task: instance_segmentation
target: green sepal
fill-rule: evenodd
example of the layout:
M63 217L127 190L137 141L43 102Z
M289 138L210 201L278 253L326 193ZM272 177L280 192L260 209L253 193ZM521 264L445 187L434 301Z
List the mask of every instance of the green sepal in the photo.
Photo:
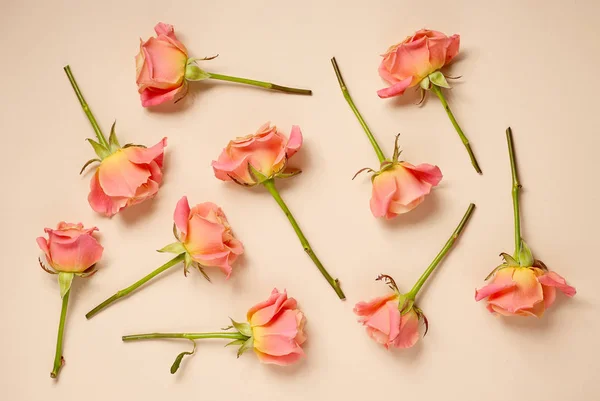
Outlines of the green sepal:
M199 67L195 65L191 64L186 65L185 75L185 79L191 81L198 81L208 79L210 78L210 74L203 70Z
M182 361L185 356L192 355L195 353L196 347L196 342L192 340L189 340L193 342L194 346L192 351L190 352L188 351L182 352L178 354L175 360L170 369L170 374L175 374L179 368Z
M411 311L414 305L414 299L408 294L400 294L399 299L398 306L399 312L400 310L401 315L405 315Z
M59 286L60 290L60 295L62 299L67 293L70 290L72 282L74 277L74 273L68 272L59 272L58 277Z
M247 341L245 340L238 339L230 342L225 345L225 347L229 346L238 345L242 345Z
M250 337L252 336L252 330L249 324L247 323L240 323L230 318L231 321L233 326L237 331L245 336Z
M277 173L275 176L276 178L280 178L284 179L293 177L302 173L302 170L298 169L291 169L286 172Z
M503 268L509 267L508 266L507 264L501 264L495 268L488 274L484 280L485 281L486 281L492 277L496 272Z
M109 156L110 156L111 152L106 148L102 145L94 140L89 138L85 139L90 143L94 150L94 151L102 161L104 159Z
M428 77L431 82L432 83L439 87L447 88L451 88L446 79L444 75L439 71L436 71L431 74Z
M167 245L161 249L157 250L157 252L166 253L171 253L179 255L183 253L187 252L184 246L181 242L174 242L174 243Z
M430 81L429 77L426 77L422 80L421 80L419 84L421 88L425 90L429 90L430 86Z
M253 348L253 339L254 338L250 337L241 345L237 352L237 358L239 358L242 354L248 350Z
M128 143L122 147L123 149L131 147L138 147L146 149L147 147L147 146L139 144Z
M506 265L510 267L518 267L520 266L519 262L512 257L512 256L504 252L499 255L504 259Z
M251 163L248 163L248 170L253 180L257 183L262 183L268 179L268 177L263 174L259 171L253 167Z
M79 174L82 174L84 171L91 163L96 162L102 162L102 160L97 158L93 158L93 159L88 160L83 166L81 169Z
M113 153L120 149L121 147L119 143L116 135L115 130L116 121L112 124L110 133L109 140L110 151Z
M534 264L534 259L532 253L530 249L524 240L521 239L520 249L518 257L519 258L519 262L521 267L530 267Z

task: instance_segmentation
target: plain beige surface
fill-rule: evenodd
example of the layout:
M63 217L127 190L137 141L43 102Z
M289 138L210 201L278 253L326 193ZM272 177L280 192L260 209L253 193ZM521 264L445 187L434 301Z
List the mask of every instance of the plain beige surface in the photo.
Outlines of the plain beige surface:
M2 0L0 7L1 78L0 130L3 140L1 175L1 333L0 392L2 400L318 400L435 399L456 400L598 400L599 323L598 318L600 267L596 261L599 194L597 184L599 34L597 1L520 1L338 1L44 1ZM228 316L242 320L248 307L265 298L275 285L298 299L308 318L307 359L290 369L261 365L250 352L239 359L219 341L199 343L197 355L184 361L180 374L169 375L169 367L177 353L190 348L187 342L169 341L122 344L120 335L137 332L214 330L226 325ZM94 154L83 139L94 135L61 68L68 63L105 132L115 118L121 141L152 144L168 136L165 182L157 198L108 220L94 213L86 202L90 175L78 176L79 167ZM537 255L579 290L572 301L561 295L552 310L540 320L495 318L473 299L475 289L513 243L510 177L504 129L513 126L524 191L522 196L523 234ZM286 219L266 192L249 190L214 179L210 164L230 138L251 133L268 119L288 133L292 123L301 125L306 144L292 162L305 172L280 188L325 266L341 280L349 300L340 303L303 252ZM212 200L222 206L247 252L229 282L211 270L212 286L196 272L186 279L178 268L127 299L86 322L84 315L93 305L168 260L154 251L171 241L172 214L176 201L185 193L192 203ZM461 55L449 71L462 76L448 98L473 146L485 175L478 177L438 101L432 98L419 109L414 95L385 101L375 96L382 83L376 72L380 52L422 26L461 35ZM207 70L314 89L314 97L287 95L220 82L195 84L192 94L178 105L150 111L142 108L136 92L134 59L140 37L147 38L158 20L171 23L194 57L221 55L205 66ZM373 279L381 272L393 275L404 290L409 288L448 238L470 201L478 207L462 238L422 293L419 303L430 320L430 334L412 350L388 353L368 338L351 313L355 302L385 293L386 287ZM439 164L445 176L441 184L420 208L391 222L374 220L369 210L370 184L367 176L349 180L360 167L376 167L376 158L341 93L328 59L336 56L355 101L388 154L398 131L406 160ZM64 355L67 361L58 382L50 379L60 304L56 279L38 268L35 238L62 219L100 227L105 254L95 278L75 283L66 331Z

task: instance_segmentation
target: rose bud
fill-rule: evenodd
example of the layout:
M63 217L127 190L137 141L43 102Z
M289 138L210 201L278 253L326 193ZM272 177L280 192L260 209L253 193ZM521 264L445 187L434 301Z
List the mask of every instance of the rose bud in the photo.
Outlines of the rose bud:
M257 184L256 178L252 173L249 166L265 177L269 177L284 173L288 160L301 148L303 140L301 131L298 126L292 126L289 139L274 126L267 122L259 128L256 133L230 141L217 160L212 162L214 173L217 178L224 181L234 181L246 185L253 185Z
M424 29L418 31L412 36L407 37L403 42L393 45L382 55L383 59L379 67L379 75L392 86L377 91L380 98L385 98L400 95L408 88L417 86L420 82L452 61L459 52L460 36L456 34L449 37L441 32Z
M410 348L419 340L419 316L414 307L411 308L402 315L399 309L399 294L395 293L387 296L376 298L368 302L360 302L356 304L354 311L359 317L359 322L363 324L366 328L367 333L372 339L381 344L387 349L390 347L399 348Z
M162 248L158 252L174 253L175 257L125 289L117 292L85 315L89 319L119 299L126 296L159 274L182 262L184 266L184 275L187 275L190 266L195 267L209 282L210 280L203 268L207 267L217 267L229 278L232 271L232 265L238 257L244 250L242 243L234 237L231 227L222 209L213 203L209 202L202 203L190 208L187 197L185 196L179 200L175 209L173 231L177 241Z
M274 126L267 123L260 127L255 134L237 138L229 142L218 158L212 162L215 177L223 181L233 181L238 184L246 187L261 184L268 190L289 220L305 251L340 299L346 299L338 281L331 276L317 257L294 217L279 193L275 185L275 179L292 177L300 173L300 170L287 168L288 160L301 148L303 139L299 126L292 126L291 133L289 139Z
M75 276L84 277L92 276L96 271L94 267L101 257L104 249L93 236L94 231L99 230L95 227L85 229L81 223L76 224L60 222L56 229L44 228L49 238L39 237L35 240L46 256L46 260L50 267L45 266L41 259L39 261L40 265L46 272L57 275L62 301L61 316L59 322L58 336L53 369L50 374L52 378L57 378L64 361L62 354L64 330L72 282Z
M162 182L163 175L162 170L163 166L164 148L167 144L167 139L163 138L159 143L149 148L136 145L118 149L113 153L103 159L98 166L90 184L90 193L88 197L88 201L93 210L110 217L117 213L124 208L135 205L152 198L156 195Z
M75 224L60 222L56 229L44 228L49 238L39 237L36 239L38 245L45 255L48 263L56 272L77 273L83 273L99 261L103 252L103 248L93 236L94 231L98 231L98 227L84 228L81 223Z
M176 37L173 26L165 23L158 23L154 29L157 37L152 37L145 41L141 40L139 53L136 57L136 82L143 107L155 106L165 102L181 100L187 93L189 81L200 81L208 79L213 79L246 84L279 91L307 95L312 95L310 90L286 87L267 82L259 81L207 72L203 70L197 65L198 61L212 60L218 56L201 58L188 58L188 53L186 48Z
M443 177L439 167L425 163L415 166L410 163L398 160L401 153L398 143L399 134L395 141L393 157L391 161L384 160L379 171L368 168L363 168L356 173L353 179L364 170L373 173L372 180L372 194L370 202L370 208L373 216L391 219L401 214L409 212L421 204L433 187L437 186Z
M429 277L452 247L462 232L476 205L470 204L465 214L457 227L445 245L408 293L401 293L393 278L388 275L380 275L376 280L383 280L394 292L367 302L360 302L355 305L354 312L359 317L358 321L366 327L367 335L386 348L411 348L419 339L419 321L423 319L425 326L425 335L428 330L428 321L422 310L416 306L415 301L417 295Z
M182 352L176 358L171 368L172 375L178 370L184 356L195 354L196 344L195 340L201 339L218 338L232 340L227 346L234 345L239 345L237 353L238 359L246 350L253 349L262 363L284 366L296 363L305 355L301 346L306 340L304 329L306 319L303 314L298 308L296 300L288 297L286 292L281 293L275 288L269 299L256 305L249 310L247 315L248 323L240 323L231 319L232 325L222 329L222 332L180 333L153 333L128 335L121 337L124 342L153 339L186 339L193 342L194 346L191 352Z
M458 124L446 100L442 90L451 88L446 80L454 77L445 76L440 70L454 59L459 52L460 36L456 34L449 36L437 31L423 29L418 31L412 36L407 37L404 41L392 46L382 55L383 59L378 70L381 77L391 85L387 88L381 89L377 93L380 98L389 98L403 94L407 88L416 87L421 89L421 100L419 104L423 102L426 91L430 90L437 95L468 153L474 169L481 175L480 168L466 136Z
M158 23L155 27L156 37L151 37L146 41L140 40L140 51L136 57L136 81L141 98L142 106L146 107L155 105L185 96L187 92L187 83L185 76L188 55L186 47L177 39L172 25Z
M519 193L521 186L518 177L511 127L506 132L511 169L514 224L515 252L512 256L504 252L500 254L503 259L503 263L497 267L486 277L485 281L492 279L489 283L475 292L475 300L479 301L487 298L487 308L491 313L507 316L531 316L542 317L545 311L555 302L557 288L570 298L576 294L575 288L567 284L564 278L558 274L549 270L543 262L534 258L531 250L521 236Z
M181 243L194 262L203 267L218 267L229 277L232 271L232 265L244 249L242 243L234 237L231 228L225 215L221 208L210 202L201 203L190 209L187 197L183 196L178 203L174 215L175 224L178 232L178 236Z
M127 207L138 204L154 197L157 193L163 178L163 165L164 149L167 144L167 138L164 138L155 145L149 148L142 145L128 144L121 146L115 132L115 123L112 127L108 141L101 131L72 74L69 66L65 66L65 71L85 113L89 120L96 134L97 140L87 139L98 157L90 160L81 168L80 175L91 164L95 162L99 163L90 183L90 192L88 196L88 201L93 210L106 216L110 217Z
M507 265L499 269L493 274L493 278L489 284L476 291L475 299L478 301L487 298L487 309L493 313L498 313L505 316L532 316L541 317L545 311L555 302L557 288L567 296L572 297L576 294L575 288L568 285L561 276L544 268L532 267L512 267Z
M304 332L305 319L304 315L297 307L297 301L293 298L288 298L286 292L281 293L274 289L269 299L251 308L247 313L247 317L252 333L254 351L261 362L282 365L289 365L294 363L304 356L301 346L306 340Z
M428 164L421 164L414 166L407 162L395 162L390 166L381 170L379 173L374 175L372 181L373 186L372 195L370 202L370 206L373 216L378 217L384 217L390 219L400 214L407 213L419 205L430 192L432 187L437 186L443 177L439 167Z

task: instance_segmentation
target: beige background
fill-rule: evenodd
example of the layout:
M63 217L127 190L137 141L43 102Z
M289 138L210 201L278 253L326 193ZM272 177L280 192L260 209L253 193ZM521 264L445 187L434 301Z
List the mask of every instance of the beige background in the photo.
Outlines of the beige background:
M598 1L547 1L363 1L44 1L2 0L0 7L1 77L0 131L4 140L0 167L2 187L1 214L1 343L0 392L4 400L146 400L185 399L306 400L369 399L598 400L598 316L600 268L596 262L599 193L597 188L599 53ZM243 320L247 308L266 297L273 287L286 288L300 303L308 318L307 360L289 369L261 365L250 352L239 359L219 341L201 343L195 356L185 361L181 373L171 376L168 369L176 354L189 348L188 342L121 343L120 335L137 332L214 330L226 325L228 316ZM83 138L94 136L61 68L68 62L105 132L115 118L121 141L152 144L167 135L166 178L158 198L108 219L95 215L86 202L90 175L78 176L79 167L94 154ZM503 130L510 124L514 130L522 182L523 234L537 255L578 289L575 299L560 297L554 309L540 320L495 318L473 300L474 289L513 244L509 167ZM279 187L328 270L341 279L349 301L339 302L300 247L286 219L266 192L248 190L214 179L210 164L230 138L251 133L268 119L288 133L292 123L301 125L306 145L293 161L305 174ZM83 316L93 305L168 260L154 250L172 241L172 214L176 201L185 193L193 203L211 200L221 205L248 251L229 282L211 270L212 286L196 273L186 279L178 268L89 322ZM480 161L484 176L475 175L461 144L438 101L432 98L419 109L414 95L384 102L374 93L383 85L376 72L380 52L422 26L462 35L461 56L449 71L462 76L448 98ZM221 55L204 67L211 71L312 88L314 97L298 97L225 83L198 83L184 103L155 110L142 109L136 92L134 62L139 37L149 37L157 21L172 23L194 57ZM419 303L431 321L430 334L412 350L388 353L368 338L351 313L355 302L385 293L385 286L373 280L381 272L390 273L407 290L448 238L470 201L478 207L462 238L423 292ZM370 184L367 176L349 180L359 168L376 165L376 157L340 92L329 59L336 56L358 106L388 154L398 131L406 160L439 164L445 176L440 186L416 211L390 222L374 220L369 211ZM35 238L61 219L99 226L105 254L95 278L76 282L66 330L65 366L58 382L49 379L60 306L56 279L38 268Z

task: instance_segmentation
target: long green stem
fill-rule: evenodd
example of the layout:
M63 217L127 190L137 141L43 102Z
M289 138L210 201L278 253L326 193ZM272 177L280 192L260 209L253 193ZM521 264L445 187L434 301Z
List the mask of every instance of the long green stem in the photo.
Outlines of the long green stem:
M246 340L250 338L238 332L233 333L227 332L214 332L212 333L153 333L141 334L127 335L122 337L122 341L133 341L153 339L187 339L191 340L200 339L219 338L237 340Z
M482 174L482 172L480 168L470 145L469 141L462 130L455 118L443 94L441 89L436 85L432 84L431 89L439 98L447 114L459 136L467 151L469 155L471 162L477 173Z
M60 370L63 364L63 358L62 354L64 329L68 307L68 303L70 294L70 288L64 295L62 299L62 305L60 318L58 332L55 355L53 369L50 375L52 379L53 378L57 378Z
M263 184L283 211L290 222L304 249L324 277L337 294L340 299L344 300L345 296L340 286L338 279L334 279L328 272L315 254L307 239L299 227L297 222L277 190L273 179L267 179Z
M86 318L89 319L110 305L117 300L126 296L156 276L183 261L185 257L185 254L180 254L174 258L150 273L130 286L122 290L118 291L113 295L94 308L86 314Z
M517 169L515 159L514 147L511 128L509 126L506 130L506 136L510 160L512 180L512 194L514 217L515 250L514 256L517 258L520 252L521 242L520 211L519 200L519 191L521 187L518 178Z
M355 105L349 93L336 60L334 56L331 61L337 78L344 97L360 123L368 138L376 153L380 163L382 163L386 160L384 154L364 119Z
M451 236L442 249L416 283L408 294L408 297L414 300L421 288L440 262L453 246L455 242L463 230L466 224L470 218L475 208L475 204L471 203L468 208L462 219Z
M83 110L91 124L93 129L100 144L102 144L105 148L110 149L109 145L100 128L92 112L84 98L76 81L72 73L69 65L64 67L64 70L83 109Z
M289 93L304 95L312 95L312 90L304 89L282 86L268 82L261 81L237 77L213 73L209 73L209 78L213 79L239 83L255 86L278 91Z

